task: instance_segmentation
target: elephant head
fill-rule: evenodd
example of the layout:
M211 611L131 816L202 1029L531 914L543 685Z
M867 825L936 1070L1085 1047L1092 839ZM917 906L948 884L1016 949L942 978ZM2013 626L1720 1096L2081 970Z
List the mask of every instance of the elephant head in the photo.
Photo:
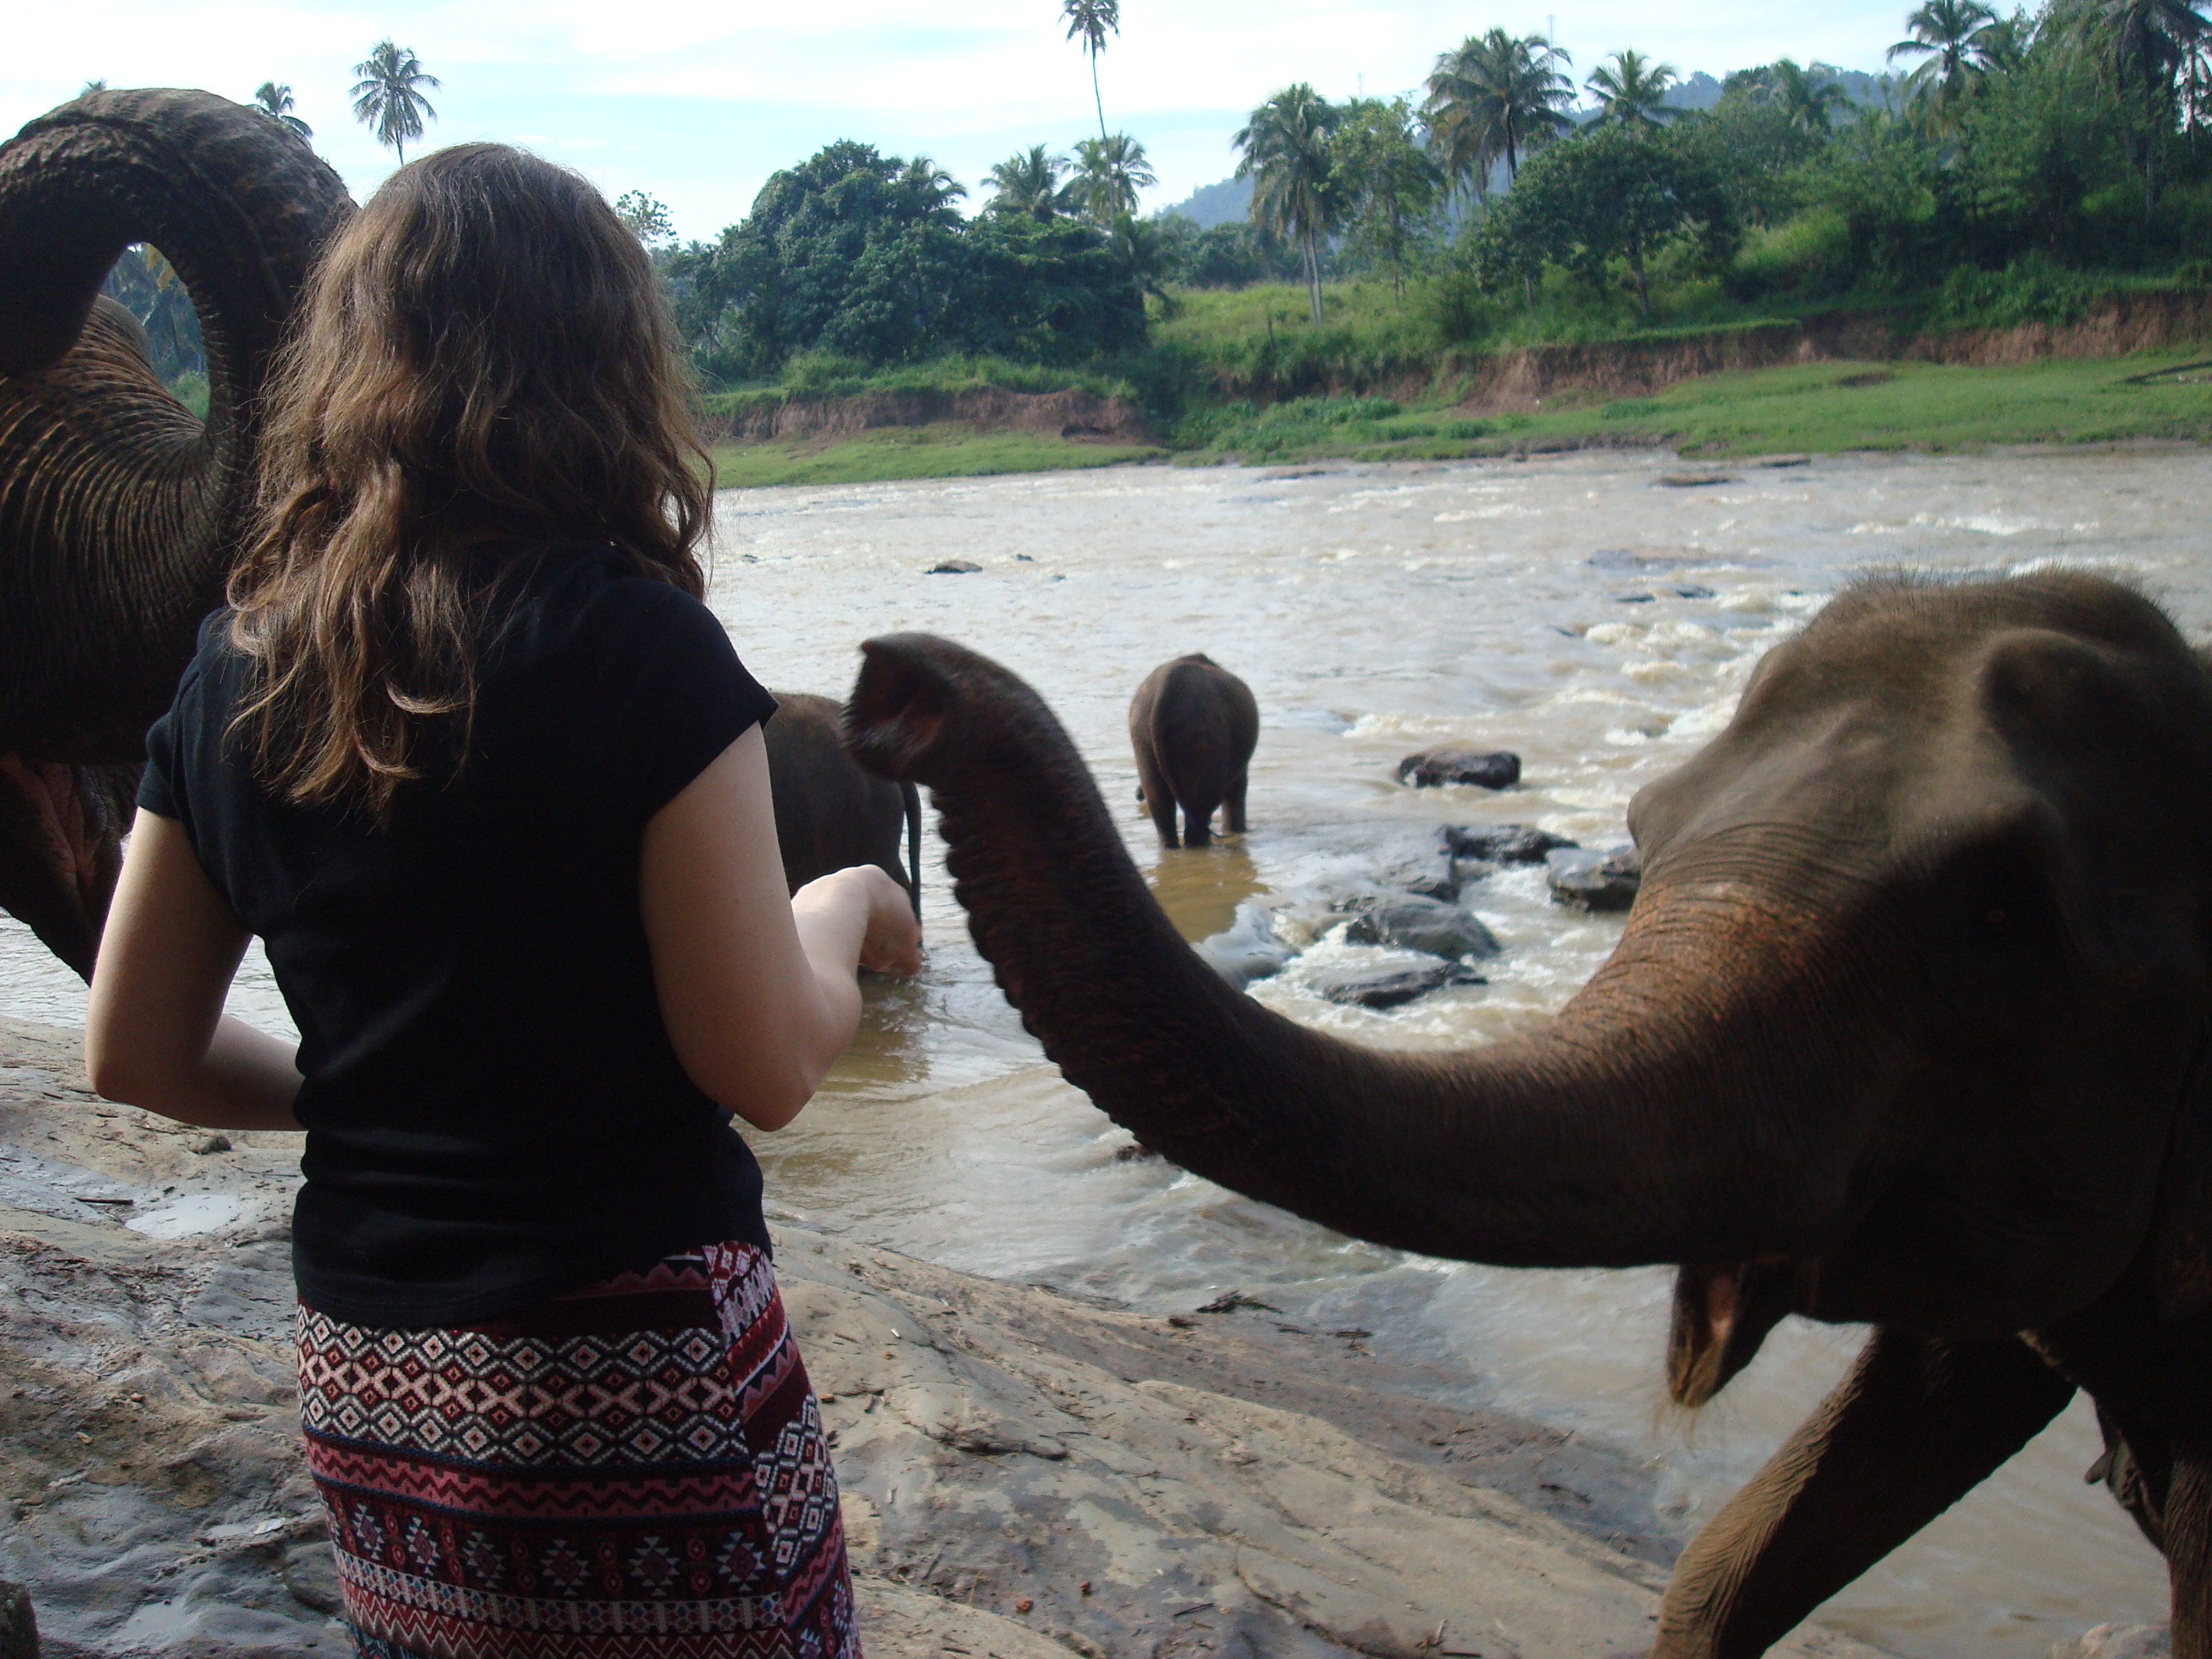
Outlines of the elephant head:
M296 136L257 111L199 91L147 90L91 93L31 123L0 149L0 898L80 973L88 969L114 874L111 780L84 769L143 761L143 735L172 696L202 616L218 602L250 506L260 390L313 258L352 206L340 180ZM181 408L149 369L135 324L120 308L96 299L100 283L125 246L143 240L166 255L193 296L205 346L210 404L204 424Z
M2050 573L1992 583L1871 582L1849 591L1757 666L1728 728L1630 806L1645 878L1615 952L1551 1024L1514 1039L1456 1054L1382 1053L1301 1028L1227 987L1187 948L1151 898L1074 748L1038 697L1002 667L941 641L910 635L869 641L848 726L864 762L933 787L957 897L1002 988L1067 1078L1146 1143L1194 1172L1355 1236L1431 1255L1515 1266L1680 1265L1668 1382L1693 1405L1726 1383L1784 1312L1875 1324L1929 1340L1999 1345L1995 1360L1875 1364L1896 1389L2014 1389L2002 1432L1938 1477L1876 1543L1813 1549L1830 1563L1774 1593L1786 1622L1948 1503L2055 1413L2078 1380L2016 1385L2019 1366L2051 1375L2012 1334L2064 1327L2149 1277L2161 1321L2206 1322L2207 1031L2212 1030L2212 679L2154 605L2126 587L2079 574ZM1790 1510L1767 1500L1702 1583L1741 1587ZM1862 1380L1811 1432L1854 1434L1876 1385ZM1820 1465L1817 1447L1767 1484L1793 1501ZM1718 1629L1694 1591L1662 1630ZM1671 1638L1665 1652L1757 1651Z

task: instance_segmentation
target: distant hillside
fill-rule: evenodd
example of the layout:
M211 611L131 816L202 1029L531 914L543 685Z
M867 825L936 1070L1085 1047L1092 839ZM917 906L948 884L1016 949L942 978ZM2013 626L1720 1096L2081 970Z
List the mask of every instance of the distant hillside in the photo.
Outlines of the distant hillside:
M1231 178L1198 189L1187 199L1159 210L1156 216L1185 216L1194 220L1203 228L1226 222L1241 222L1247 219L1254 185L1252 179Z

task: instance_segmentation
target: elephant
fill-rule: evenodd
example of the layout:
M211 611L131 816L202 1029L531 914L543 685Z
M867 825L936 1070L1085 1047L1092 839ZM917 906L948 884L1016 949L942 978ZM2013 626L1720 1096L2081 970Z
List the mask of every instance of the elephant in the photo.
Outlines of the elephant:
M805 693L774 692L779 710L765 728L776 830L789 890L836 869L873 863L908 888L918 920L921 914L921 803L915 784L889 782L862 769L846 750L842 707L832 699ZM906 830L906 863L901 866L901 826Z
M251 511L261 388L314 256L353 207L342 183L302 141L257 111L201 91L92 92L28 124L0 149L0 902L78 974L88 975L114 880L145 732L172 699L203 616L217 604ZM150 370L137 321L97 291L119 253L137 240L158 246L188 286L201 319L210 392L204 424L182 408Z
M1036 694L998 664L925 635L869 641L848 726L863 763L933 790L957 896L1000 986L1066 1078L1143 1142L1193 1172L1353 1236L1436 1256L1529 1267L1677 1266L1666 1380L1676 1401L1702 1406L1741 1370L1784 1314L1876 1327L1844 1382L1684 1551L1664 1596L1651 1652L1663 1659L1753 1656L1974 1486L2085 1389L2106 1425L2105 1476L2168 1561L2177 1659L2212 1659L2212 677L2154 605L2118 583L2051 569L2001 580L1947 582L1900 576L1852 586L1758 664L1726 728L1628 807L1645 875L1613 954L1548 1025L1464 1054L1382 1052L1297 1025L1231 988L1191 952L1152 899L1075 750Z
M1139 799L1146 804L1164 848L1177 847L1176 809L1183 811L1183 843L1194 848L1210 844L1212 812L1224 810L1225 833L1243 833L1249 763L1257 743L1258 714L1255 701L1247 684L1201 653L1189 653L1158 666L1140 684L1130 704L1128 723L1139 780Z

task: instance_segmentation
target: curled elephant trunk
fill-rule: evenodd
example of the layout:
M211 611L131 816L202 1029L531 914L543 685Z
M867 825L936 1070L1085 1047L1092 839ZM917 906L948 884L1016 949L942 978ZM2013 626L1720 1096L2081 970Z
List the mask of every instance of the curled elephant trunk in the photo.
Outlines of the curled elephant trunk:
M151 90L91 93L31 123L0 149L0 568L14 598L0 613L0 750L31 764L129 763L143 758L143 733L172 695L200 617L217 602L250 504L259 392L314 257L352 206L337 177L295 137L258 112L203 92ZM100 284L125 246L156 246L186 284L200 319L210 397L206 422L194 422L145 367L142 337L118 308L94 306Z
M1375 1051L1300 1027L1226 986L1184 943L1149 893L1075 748L1041 699L1003 667L939 639L903 635L872 641L848 716L850 741L865 764L933 789L957 897L1002 988L1067 1077L1108 1114L1187 1169L1352 1235L1427 1254L1516 1266L1619 1266L1662 1261L1740 1262L1813 1250L1843 1211L1850 1148L1801 1129L1824 1068L1831 1087L1846 1073L1843 1048L1810 1041L1786 1074L1772 1045L1731 1041L1779 1011L1752 1005L1730 984L1730 968L1750 955L1768 962L1802 916L1695 879L1671 894L1655 883L1613 961L1549 1029L1471 1054L1421 1054ZM1765 1180L1749 1189L1741 1173L1754 1156L1767 1157ZM1811 994L1769 971L1783 998Z

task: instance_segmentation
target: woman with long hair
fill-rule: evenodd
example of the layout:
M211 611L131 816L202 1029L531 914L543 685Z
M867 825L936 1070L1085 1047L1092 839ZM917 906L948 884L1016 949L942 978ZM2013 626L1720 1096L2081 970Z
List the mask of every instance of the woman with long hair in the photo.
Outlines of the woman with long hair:
M149 747L139 812L100 951L88 1014L87 1063L99 1092L198 1126L307 1130L294 1224L302 1428L337 1553L346 1616L363 1656L857 1655L834 1474L770 1271L758 1167L730 1119L772 1131L798 1113L857 1027L856 965L911 971L920 939L906 891L875 868L843 870L786 896L761 726L774 708L700 599L710 507L668 324L641 247L586 181L519 150L471 143L398 170L323 256L271 394L257 532ZM301 1036L297 1049L222 1015L248 934L259 936Z

